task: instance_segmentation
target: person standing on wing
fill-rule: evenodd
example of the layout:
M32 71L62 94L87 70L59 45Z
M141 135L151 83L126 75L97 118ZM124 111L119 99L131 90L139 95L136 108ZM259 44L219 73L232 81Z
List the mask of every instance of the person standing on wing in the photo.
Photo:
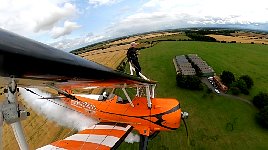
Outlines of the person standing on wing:
M127 54L128 62L130 62L133 66L135 69L136 74L139 78L140 76L141 69L138 59L138 55L137 51L138 51L136 48L137 44L134 42L132 42L131 45L132 46L128 49Z

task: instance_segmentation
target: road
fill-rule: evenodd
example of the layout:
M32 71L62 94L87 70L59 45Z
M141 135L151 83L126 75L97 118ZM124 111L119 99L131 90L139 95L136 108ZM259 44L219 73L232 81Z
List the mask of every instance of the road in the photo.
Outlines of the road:
M242 98L238 96L227 94L222 92L217 95L219 95L227 97L234 99L239 100L253 106L253 103L250 101L244 98ZM205 85L208 85L206 86L212 90L212 91L216 93L215 91L215 87L210 83L206 77L202 77L201 80Z

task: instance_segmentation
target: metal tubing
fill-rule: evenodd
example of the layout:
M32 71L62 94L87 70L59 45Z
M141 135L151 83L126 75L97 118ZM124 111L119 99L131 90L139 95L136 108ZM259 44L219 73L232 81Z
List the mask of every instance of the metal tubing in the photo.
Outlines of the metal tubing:
M134 105L131 100L125 88L122 88L123 91L127 99L132 107L134 107Z

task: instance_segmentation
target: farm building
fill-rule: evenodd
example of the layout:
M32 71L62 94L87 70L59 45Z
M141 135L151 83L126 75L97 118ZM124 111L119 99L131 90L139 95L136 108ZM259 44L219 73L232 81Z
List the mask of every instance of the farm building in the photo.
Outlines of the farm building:
M173 61L177 74L188 75L196 75L195 69L192 66L187 59L185 55L179 55L181 56L176 56L173 60Z
M205 77L212 76L213 76L215 72L212 67L211 67L203 60L196 54L188 54L187 56L190 62L191 62L197 66L202 74L202 76L207 76Z

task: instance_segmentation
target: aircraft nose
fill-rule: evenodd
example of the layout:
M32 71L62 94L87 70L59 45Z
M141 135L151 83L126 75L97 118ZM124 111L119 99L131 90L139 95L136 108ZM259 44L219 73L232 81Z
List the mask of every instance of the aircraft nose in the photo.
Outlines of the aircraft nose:
M181 112L181 118L184 124L185 128L188 141L189 141L189 135L187 125L185 119L187 119L189 117L189 113L187 112Z
M187 112L181 112L181 118L183 119L187 119L189 117L189 113Z

